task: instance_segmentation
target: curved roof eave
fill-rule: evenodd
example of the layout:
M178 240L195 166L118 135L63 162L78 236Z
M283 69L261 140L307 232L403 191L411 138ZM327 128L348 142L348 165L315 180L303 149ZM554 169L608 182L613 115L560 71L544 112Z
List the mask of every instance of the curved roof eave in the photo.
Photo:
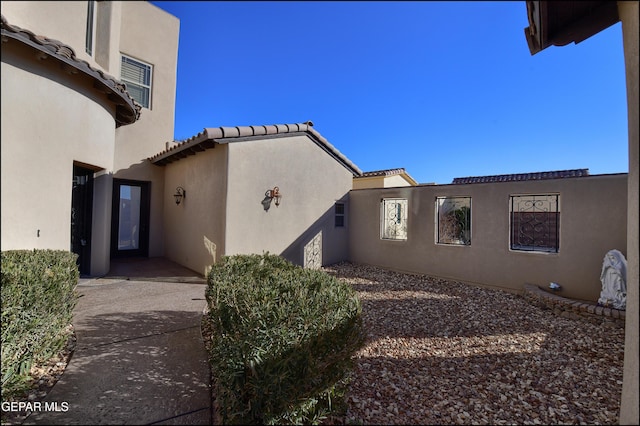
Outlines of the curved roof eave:
M93 67L86 61L77 58L74 49L59 41L39 36L28 30L9 24L4 15L0 15L1 19L1 28L2 42L4 43L11 39L18 41L44 55L41 59L48 57L53 58L60 62L62 67L71 74L76 74L80 73L93 79L96 90L107 95L108 99L116 105L115 121L117 127L134 123L140 116L141 107L130 95L126 90L125 84L120 82L102 71Z

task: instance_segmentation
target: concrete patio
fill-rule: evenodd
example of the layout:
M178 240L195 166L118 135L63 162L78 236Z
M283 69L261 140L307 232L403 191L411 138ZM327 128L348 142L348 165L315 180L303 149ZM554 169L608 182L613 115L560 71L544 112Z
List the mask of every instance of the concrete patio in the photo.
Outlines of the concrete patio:
M60 407L68 404L68 410L33 412L22 424L211 424L211 397L209 368L200 330L202 313L206 305L204 293L206 287L204 278L164 258L113 260L109 275L99 278L82 278L77 288L80 297L74 312L73 323L77 339L76 349L63 375L43 402L56 403Z

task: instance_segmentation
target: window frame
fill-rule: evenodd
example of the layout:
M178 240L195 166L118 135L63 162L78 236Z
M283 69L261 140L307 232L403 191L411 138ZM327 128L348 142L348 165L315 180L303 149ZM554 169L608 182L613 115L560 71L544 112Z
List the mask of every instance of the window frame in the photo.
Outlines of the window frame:
M345 227L345 217L346 219L345 203L343 202L336 202L334 205L334 227ZM342 212L338 212L338 208L341 207Z
M560 251L560 234L561 206L560 193L554 192L542 192L538 193L516 194L510 194L508 199L509 219L509 251L514 252L552 254L558 254ZM555 203L555 211L551 210L547 211L538 208L532 211L531 222L535 223L533 236L524 235L525 238L533 239L533 244L517 244L514 240L516 232L514 228L515 219L514 210L514 202L516 198L532 198L532 200L523 200L523 203L527 201L532 202L531 209L535 208L536 201L551 203ZM535 226L544 222L536 219L536 213L547 213L546 224L551 223L554 228L552 232L550 229L545 237L547 244L536 244L535 240L536 234ZM549 221L549 214L555 214L553 220ZM516 211L520 213L528 213L523 209ZM518 225L523 220L518 218ZM555 242L555 244L550 243Z
M87 19L86 23L85 46L85 51L89 56L93 57L94 52L95 48L96 26L96 0L89 0L87 3Z
M435 244L439 245L454 246L459 246L466 247L471 245L472 239L472 196L436 196L435 203ZM444 241L444 238L441 234L441 219L445 216L449 216L452 212L454 216L457 216L455 212L463 209L466 207L468 210L465 217L467 219L465 223L467 226L459 231L463 238L458 238L459 242L449 241ZM441 202L443 204L450 199L453 208L441 215ZM457 209L457 204L463 204L461 200L468 200L467 205L462 205ZM458 219L458 225L460 226L464 226L457 217L453 220Z
M399 197L389 197L387 198L381 198L380 203L380 239L387 241L408 241L408 199ZM400 219L395 218L387 216L388 209L386 207L387 202L395 202L396 210L399 205L400 207ZM384 232L388 229L386 225L392 220L396 220L396 222L402 229L400 233L395 232L393 237L390 232Z
M121 52L120 71L120 77L121 81L125 83L127 87L127 91L132 98L139 104L144 108L151 110L152 102L152 96L153 80L154 68L152 64L146 62L134 57L130 55L125 54ZM132 61L148 68L149 72L149 83L148 85L134 81L128 79L123 76L122 70L124 59ZM128 89L131 85L139 87L144 89L148 89L148 105L146 105L134 97Z

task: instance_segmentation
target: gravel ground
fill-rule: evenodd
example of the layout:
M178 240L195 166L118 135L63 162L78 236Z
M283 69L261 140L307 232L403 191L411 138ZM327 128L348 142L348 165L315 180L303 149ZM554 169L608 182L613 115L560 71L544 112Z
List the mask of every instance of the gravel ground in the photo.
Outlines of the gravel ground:
M351 284L362 302L364 324L367 335L365 346L356 354L354 374L348 395L348 409L345 418L331 420L344 424L617 424L622 384L624 329L559 317L549 311L531 305L518 295L420 275L403 274L368 266L343 263L322 269ZM19 400L41 401L62 374L76 343L73 337L65 351L45 365L34 369L32 387L29 393ZM24 419L23 412L8 416L3 412L2 424L20 424Z
M623 372L624 328L555 316L551 311L531 305L518 295L420 275L404 274L373 267L341 263L323 270L351 284L362 301L364 326L367 334L365 346L356 354L354 374L348 395L348 410L342 422L348 424L617 424Z

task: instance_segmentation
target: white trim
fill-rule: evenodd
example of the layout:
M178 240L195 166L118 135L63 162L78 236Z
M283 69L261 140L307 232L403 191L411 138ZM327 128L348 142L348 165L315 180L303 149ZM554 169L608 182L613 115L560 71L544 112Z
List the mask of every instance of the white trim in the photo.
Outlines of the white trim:
M144 108L151 109L152 103L153 72L153 65L141 60L125 54L121 52L120 71L120 77L121 81L127 84L127 90L132 97ZM148 67L149 75L149 83L146 84L142 81L135 81L131 79L127 79L122 73L123 69L122 63L125 58L129 61L135 62L134 63L128 63L132 66L135 66L135 63L139 64L143 67ZM128 88L132 85L148 90L148 96L147 105L136 98Z

